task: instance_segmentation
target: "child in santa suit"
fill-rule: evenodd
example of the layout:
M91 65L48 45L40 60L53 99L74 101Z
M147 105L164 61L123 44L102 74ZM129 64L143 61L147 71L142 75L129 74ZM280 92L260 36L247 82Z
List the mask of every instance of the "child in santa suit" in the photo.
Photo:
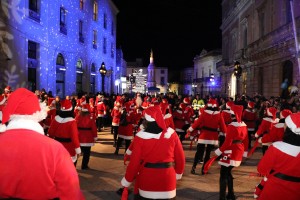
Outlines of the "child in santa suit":
M215 99L210 99L204 111L194 123L189 127L188 132L192 132L196 129L200 129L200 134L198 138L197 150L195 154L194 161L191 171L192 174L195 174L196 167L199 162L203 157L205 151L205 153L204 162L202 166L201 173L203 175L205 174L203 170L206 162L210 159L210 154L213 149L215 145L218 145L218 139L219 131L226 133L226 126L223 118L221 114L218 110L217 103Z
M216 150L215 149L215 154L219 156L222 155L222 156L219 162L221 166L220 173L220 177L219 184L220 188L219 192L220 196L219 200L235 200L236 198L234 194L233 183L233 178L231 172L234 167L240 166L243 156L247 157L248 137L247 127L245 123L241 121L241 118L243 110L243 106L239 105L231 105L232 121L228 126L227 129L225 140L222 146ZM226 197L226 191L228 185L228 194Z
M2 123L7 125L5 132L0 134L0 148L1 154L0 177L1 182L0 187L0 197L4 199L68 199L77 200L84 199L80 190L78 175L67 151L59 142L44 136L43 127L38 123L46 117L46 104L40 104L36 95L25 88L20 88L11 93L6 106L3 109L3 114Z
M173 113L173 119L174 121L175 129L179 137L181 142L185 139L186 130L185 132L184 127L186 125L185 121L186 122L185 118L186 116L184 113L186 106L184 103L180 103L178 109L176 109Z
M78 135L77 123L73 117L72 105L70 100L63 100L61 103L61 110L57 116L56 115L54 119L52 122L48 131L49 137L53 138L63 144L63 145L68 151L70 155L73 162L75 163L77 159L77 155L79 156L81 153L80 145Z
M284 132L285 118L291 114L293 113L290 110L286 109L285 109L280 112L280 119L278 123L273 126L273 127L268 134L265 134L261 137L258 140L259 143L265 143L263 144L270 143L270 144L277 141L281 141L283 140Z
M97 113L97 127L99 133L102 130L103 126L103 119L106 114L106 107L103 101L103 97L102 95L98 95L96 99L96 103L97 103L96 107Z
M119 126L121 115L122 108L121 107L121 103L118 101L117 100L114 104L114 107L111 112L112 122L112 130L114 139L114 143L113 146L115 147L117 143L118 133Z
M88 163L89 163L91 148L93 146L97 139L97 128L93 117L90 112L90 108L89 104L83 104L80 111L75 119L76 120L79 134L79 137L80 147L83 155L81 169L89 169Z
M171 199L176 197L176 180L181 179L184 170L185 160L183 149L181 144L175 131L170 128L166 129L162 113L156 106L147 108L144 112L145 116L144 127L146 128L137 133L135 138L130 161L126 170L125 176L122 180L121 183L123 187L128 188L136 177L138 184L139 195L143 198L150 199Z
M251 149L251 144L252 136L254 135L255 131L256 123L258 119L256 110L254 109L255 103L251 101L249 101L247 105L247 107L243 112L242 119L245 123L247 125L248 131L248 136L249 144L248 149Z
M277 109L273 107L270 107L266 108L266 115L263 119L256 133L255 132L255 137L257 138L261 137L265 134L268 134L273 127L278 121L277 119L276 121L276 115ZM270 144L271 143L263 143L262 146L262 150L263 156L265 152Z
M257 167L258 172L267 178L261 193L258 197L259 200L270 200L268 199L277 200L287 199L290 200L299 200L300 194L300 172L299 168L300 164L300 113L294 113L286 117L285 121L286 127L283 139L283 141L274 142L268 149L265 154L262 158Z

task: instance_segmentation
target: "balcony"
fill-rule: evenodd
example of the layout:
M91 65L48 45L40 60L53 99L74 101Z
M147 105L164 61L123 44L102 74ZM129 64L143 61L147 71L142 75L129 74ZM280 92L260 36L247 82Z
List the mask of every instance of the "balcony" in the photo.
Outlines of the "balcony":
M30 10L29 8L29 18L32 19L37 22L40 22L40 17L39 13L36 12L38 11Z

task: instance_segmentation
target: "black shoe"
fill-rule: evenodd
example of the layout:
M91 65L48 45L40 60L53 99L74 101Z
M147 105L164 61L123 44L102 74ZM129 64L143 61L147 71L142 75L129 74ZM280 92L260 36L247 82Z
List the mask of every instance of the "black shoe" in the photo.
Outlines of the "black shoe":
M226 198L226 200L236 200L238 198L234 195L229 195L231 196L227 195Z
M122 195L124 188L120 188L115 192L119 195Z
M192 167L191 172L191 174L195 174L195 171L196 167Z
M83 170L87 170L91 169L87 166L80 168Z

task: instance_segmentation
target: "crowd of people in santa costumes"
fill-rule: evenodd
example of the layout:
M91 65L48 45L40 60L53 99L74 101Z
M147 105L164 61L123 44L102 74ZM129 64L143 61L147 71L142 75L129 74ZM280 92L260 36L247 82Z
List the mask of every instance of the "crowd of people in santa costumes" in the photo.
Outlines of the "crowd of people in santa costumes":
M42 120L46 118L46 104L40 104L36 95L25 88L19 88L10 94L6 104L2 111L2 121L0 139L1 162L0 169L0 199L52 199L71 200L69 199L79 200L84 198L80 190L78 175L74 166L70 158L70 154L62 144L44 135L43 127L38 123Z

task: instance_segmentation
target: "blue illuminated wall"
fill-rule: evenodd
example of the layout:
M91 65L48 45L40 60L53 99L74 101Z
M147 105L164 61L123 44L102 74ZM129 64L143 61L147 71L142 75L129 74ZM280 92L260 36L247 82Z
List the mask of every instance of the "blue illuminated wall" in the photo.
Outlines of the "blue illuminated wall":
M45 88L47 91L51 90L56 96L56 58L59 53L63 55L65 64L64 68L65 78L65 95L70 95L76 91L76 63L80 59L83 65L82 72L83 91L90 92L90 80L93 73L96 78L95 89L96 92L101 90L101 77L98 70L102 62L104 62L107 70L112 73L105 78L105 92L113 92L114 86L110 83L114 83L116 67L116 15L118 11L114 4L109 0L96 0L98 7L98 18L95 22L93 19L93 0L84 0L83 9L80 9L80 0L38 0L37 12L35 13L29 9L29 0L1 0L0 23L0 33L6 33L0 37L1 46L7 47L0 50L0 63L1 71L4 75L0 81L2 85L9 85L14 89L21 87L28 87L28 66L36 68L37 76L37 89ZM34 60L28 58L28 40L37 43L37 58ZM62 8L66 11L65 24L66 34L61 32L60 19L60 9ZM93 30L97 31L97 49L93 48ZM82 36L83 40L79 41L79 23L80 19L83 23ZM92 62L96 67L96 74L91 72ZM107 19L106 28L104 28L104 18L105 14ZM106 54L103 49L104 40L106 40ZM4 59L7 57L11 59Z

